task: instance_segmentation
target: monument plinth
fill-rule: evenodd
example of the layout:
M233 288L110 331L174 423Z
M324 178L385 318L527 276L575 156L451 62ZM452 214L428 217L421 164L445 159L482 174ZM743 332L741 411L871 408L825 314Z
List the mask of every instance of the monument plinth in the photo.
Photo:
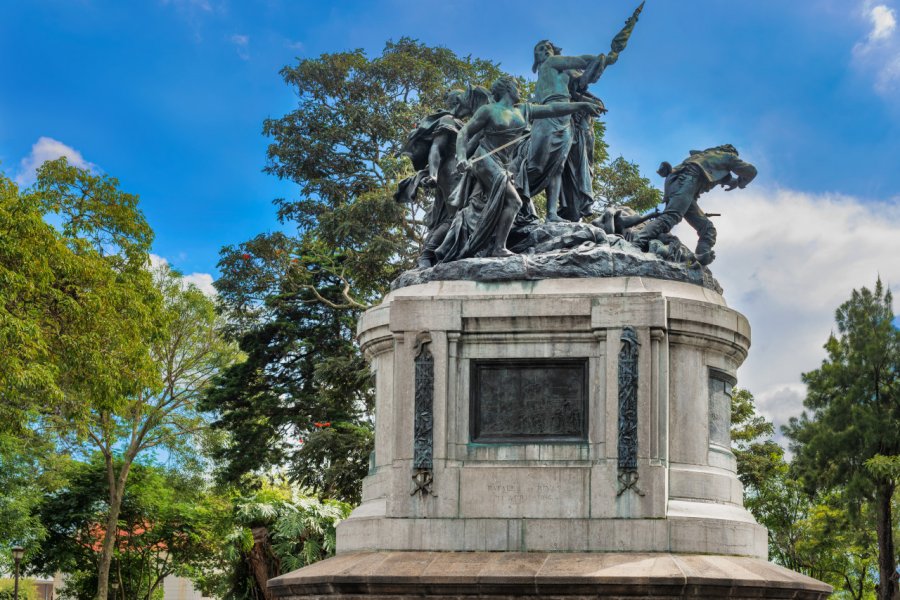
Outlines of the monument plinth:
M420 119L403 148L416 172L400 182L394 199L407 204L423 191L432 199L422 224L427 230L418 266L398 276L382 303L363 314L357 332L376 379L376 446L361 505L337 529L337 557L270 581L270 592L277 598L584 598L825 598L831 587L766 562L767 533L744 507L730 442L731 389L751 343L748 320L725 304L720 286L707 268L715 259L716 227L698 204L699 196L719 185L727 191L745 188L758 174L730 143L695 151L675 166L663 161L657 173L665 178L663 209L642 215L610 201L594 215L594 118L606 112L605 104L588 89L621 57L643 8L641 3L612 40L608 54L566 56L548 39L535 44L533 70L537 75L531 99L522 101L515 78L500 76L488 90L476 85L446 93L444 109ZM697 232L698 242L691 251L671 231L682 219ZM533 197L546 196L544 222L540 224Z
M376 378L376 444L372 468L364 483L363 502L338 528L337 557L272 580L270 590L278 598L423 596L432 597L604 596L825 598L830 587L766 562L767 533L742 506L742 491L730 445L730 391L750 344L750 324L714 290L690 283L638 277L612 277L503 282L437 281L396 289L359 321L359 338Z

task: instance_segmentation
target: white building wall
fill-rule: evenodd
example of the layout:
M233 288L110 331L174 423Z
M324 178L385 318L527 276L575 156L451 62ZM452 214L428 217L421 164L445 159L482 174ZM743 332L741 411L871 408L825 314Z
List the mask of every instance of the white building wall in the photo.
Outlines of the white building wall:
M191 581L188 579L175 576L170 576L165 578L163 582L164 600L214 600L211 598L203 595L195 589ZM66 575L58 572L53 579L54 585L54 600L59 597L60 592L65 582Z
M211 598L204 596L198 591L194 587L191 581L185 578L174 576L165 577L163 584L164 594L164 600L212 600Z

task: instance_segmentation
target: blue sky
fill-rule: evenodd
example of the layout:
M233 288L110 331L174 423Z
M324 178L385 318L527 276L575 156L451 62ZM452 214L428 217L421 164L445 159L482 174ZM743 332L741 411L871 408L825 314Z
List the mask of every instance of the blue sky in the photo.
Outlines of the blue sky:
M37 161L63 153L120 179L123 189L141 195L143 209L156 233L154 252L185 272L214 277L218 249L277 227L271 199L295 194L293 187L262 173L267 141L261 134L262 120L289 112L296 101L277 71L299 58L359 47L378 55L386 40L407 36L500 63L505 70L530 77L533 43L547 37L572 54L603 52L637 2L632 0L533 2L416 1L318 2L191 0L114 1L110 0L0 0L0 170L26 184ZM715 270L732 305L747 313L758 332L754 343L773 353L786 326L808 331L806 346L783 350L806 359L790 363L793 375L763 358L748 360L749 379L772 407L798 401L777 395L778 385L796 395L800 370L815 367L835 308L854 286L871 285L879 272L893 286L900 282L900 214L900 34L897 27L898 0L732 0L649 0L626 52L592 90L608 104L608 139L613 154L636 160L650 177L660 160L678 161L692 148L730 142L761 169L753 191L705 201L722 209L722 229L745 244L731 247L723 235ZM801 305L778 312L783 294L805 299ZM783 272L800 255L791 280L774 280L771 271ZM772 237L772 222L784 233Z

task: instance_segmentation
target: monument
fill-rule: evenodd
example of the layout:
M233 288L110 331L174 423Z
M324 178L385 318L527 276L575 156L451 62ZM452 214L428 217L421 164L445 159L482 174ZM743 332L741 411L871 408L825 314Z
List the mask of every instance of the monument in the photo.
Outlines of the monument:
M448 95L449 109L421 121L406 147L420 173L401 184L399 201L426 185L437 187L426 248L418 268L399 276L386 298L360 318L357 335L377 382L375 449L361 504L337 529L337 556L269 581L269 593L276 598L607 598L826 598L830 586L767 562L767 532L744 507L729 437L731 390L751 343L747 318L728 307L708 266L714 258L715 230L696 202L711 187L744 188L757 173L729 144L694 152L676 167L664 163L666 209L643 216L624 208L608 209L588 224L584 183L593 159L584 154L585 123L603 111L602 103L586 90L622 52L640 13L640 6L614 41L609 55L566 57L548 40L534 48L539 95L534 104L520 102L514 80L499 79L490 91L472 87ZM682 218L698 230L699 246L690 251L670 230ZM530 197L543 190L548 196L547 222L539 223Z

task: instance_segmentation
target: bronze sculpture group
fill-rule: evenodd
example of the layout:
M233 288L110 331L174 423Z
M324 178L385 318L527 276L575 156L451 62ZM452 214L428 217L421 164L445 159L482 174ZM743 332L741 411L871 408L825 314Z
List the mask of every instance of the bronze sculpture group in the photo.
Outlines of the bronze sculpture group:
M489 90L476 86L446 94L446 109L421 120L402 150L410 157L418 173L402 182L394 198L402 202L410 200L420 186L433 189L434 201L424 221L428 231L418 268L475 257L505 257L515 254L508 248L511 232L521 237L539 225L532 198L542 192L546 193L546 223L577 223L593 214L592 172L594 139L593 118L607 112L601 100L587 90L615 62L625 47L643 7L642 2L613 41L609 54L562 56L561 49L546 39L535 45L533 71L538 75L532 102L521 102L514 78L500 77ZM618 236L642 250L669 261L708 265L715 257L716 228L696 203L699 195L720 184L727 190L744 187L757 175L754 166L740 159L736 148L727 144L692 153L675 168L665 161L658 172L664 179L664 210L641 216L626 208L610 208L590 223L601 235ZM696 230L700 240L692 253L670 232L683 219Z

